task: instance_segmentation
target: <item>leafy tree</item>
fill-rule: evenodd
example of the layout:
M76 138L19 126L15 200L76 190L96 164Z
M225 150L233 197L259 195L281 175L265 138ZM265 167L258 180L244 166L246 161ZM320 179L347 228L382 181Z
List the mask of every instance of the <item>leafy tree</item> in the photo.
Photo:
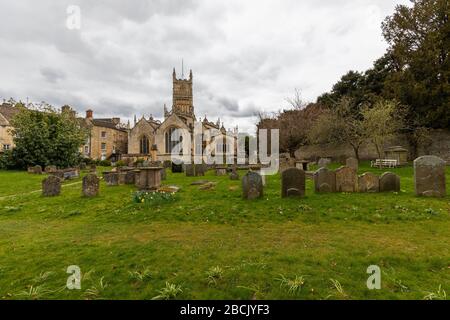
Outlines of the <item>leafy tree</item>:
M332 108L322 113L314 123L309 132L309 140L313 143L327 143L338 144L343 143L348 144L353 148L356 158L359 159L359 150L363 143L365 143L368 137L365 128L363 119L360 113L355 113L352 107L354 103L351 98L344 97Z
M54 108L46 104L36 107L26 107L22 104L15 104L21 110L11 121L14 128L11 132L14 137L15 148L12 151L12 157L17 168L26 168L27 166L38 165L44 166L51 165L55 165L59 167L69 167L79 164L81 158L79 152L79 148L84 142L86 138L86 133L72 112L68 111L57 112Z
M398 108L398 104L393 101L380 100L371 107L367 105L362 109L363 120L363 124L366 135L375 146L380 159L383 158L385 144L399 132L404 126L404 114L398 111L401 110L406 110Z
M386 79L385 87L390 89L390 96L397 99L403 104L411 106L409 117L416 118L416 123L423 126L446 128L450 127L450 35L450 24L449 20L450 4L449 0L412 0L413 7L402 5L397 6L395 13L391 16L386 18L382 26L384 36L389 45L388 53L392 58L395 69Z

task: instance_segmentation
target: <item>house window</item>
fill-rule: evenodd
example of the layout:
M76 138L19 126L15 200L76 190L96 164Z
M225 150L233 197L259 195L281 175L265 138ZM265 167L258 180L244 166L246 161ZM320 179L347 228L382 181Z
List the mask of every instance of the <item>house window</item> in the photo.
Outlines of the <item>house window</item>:
M170 128L165 134L165 147L166 153L172 153L173 149L181 142L182 142L182 137L183 136L179 135L177 140L177 128ZM182 153L182 150L180 150L180 153Z
M101 138L106 138L107 134L106 131L102 131L101 134Z
M84 152L85 154L89 154L89 146L86 145L84 148Z
M216 145L216 152L219 153L226 153L229 148L227 144L226 144L221 143Z
M104 151L106 150L106 143L102 143L101 146L101 150Z
M144 135L140 140L140 154L149 154L149 141L148 137Z
M10 145L8 144L4 144L3 146L3 150L6 150L4 151L9 150L10 150Z

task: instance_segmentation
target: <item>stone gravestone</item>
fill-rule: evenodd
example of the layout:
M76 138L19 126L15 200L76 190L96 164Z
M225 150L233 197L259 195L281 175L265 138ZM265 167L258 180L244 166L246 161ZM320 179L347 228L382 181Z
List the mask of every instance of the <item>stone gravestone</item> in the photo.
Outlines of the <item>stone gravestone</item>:
M329 193L336 192L336 176L335 172L324 167L322 168L321 168L315 172L313 177L315 186L315 192L318 193Z
M400 177L397 175L393 173L388 172L383 174L380 178L380 192L399 192L400 190Z
M297 168L290 168L282 171L282 186L281 195L284 199L284 197L294 196L299 197L304 197L305 193L305 185L306 179L304 170Z
M98 195L99 191L99 185L100 179L96 176L98 175L90 173L83 177L82 184L82 192L84 196L89 197L94 197Z
M234 166L233 165L232 170L229 176L230 176L230 180L239 180L239 175L237 169L237 168L238 167Z
M359 176L358 180L358 184L359 192L365 193L366 192L372 193L375 192L379 192L380 190L380 180L378 176L372 173L364 173L363 175Z
M55 173L57 171L57 167L53 165L49 165L45 167L45 172L48 174Z
M135 183L135 171L133 170L129 170L131 171L126 171L125 182L125 184L130 185L136 184Z
M446 175L445 177L446 164L444 160L438 157L434 156L422 156L424 157L417 158L414 162L414 173L415 189L416 195L420 196L435 197L446 197Z
M250 200L257 199L263 197L263 185L261 176L258 173L250 171L244 176L242 180L243 198L246 199Z
M216 176L225 176L227 173L227 167L223 166L224 167L216 167Z
M34 174L42 174L42 167L39 165L37 165L33 167L33 170Z
M205 176L206 169L206 165L204 164L194 164L195 177L196 176Z
M318 162L319 169L320 168L326 168L331 162L331 160L327 158L320 158Z
M185 167L185 173L187 177L191 177L195 176L195 168L194 164L186 164Z
M352 168L344 166L345 167L341 167L335 171L336 177L336 191L339 192L357 192L357 175L356 171Z
M108 186L118 186L119 184L119 176L117 172L103 172L103 177L105 181Z
M60 194L61 190L61 179L55 176L51 175L42 181L42 195L46 197L57 196Z
M175 164L173 161L172 164L172 173L182 173L183 171L183 164Z
M161 180L165 180L167 179L167 175L166 168L162 166L161 168L162 168L160 172L161 176Z
M358 160L356 158L352 157L346 159L346 166L351 168L355 170L357 172L358 172L359 166Z

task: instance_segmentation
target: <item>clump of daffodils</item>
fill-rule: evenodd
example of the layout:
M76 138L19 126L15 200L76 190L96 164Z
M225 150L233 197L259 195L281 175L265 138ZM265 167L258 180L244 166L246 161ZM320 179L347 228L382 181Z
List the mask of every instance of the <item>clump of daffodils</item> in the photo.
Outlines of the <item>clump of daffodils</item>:
M169 202L172 202L176 200L176 194L173 192L156 191L152 192L144 191L138 191L133 194L133 202L140 204L157 204Z

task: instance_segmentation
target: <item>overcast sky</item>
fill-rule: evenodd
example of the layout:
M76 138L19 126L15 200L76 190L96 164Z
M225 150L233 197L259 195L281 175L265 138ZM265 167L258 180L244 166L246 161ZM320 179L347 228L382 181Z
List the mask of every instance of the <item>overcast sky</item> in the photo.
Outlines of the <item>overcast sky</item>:
M200 0L94 0L26 0L4 1L0 3L0 98L7 99L12 97L18 100L45 101L55 106L69 104L82 114L89 108L93 108L95 117L118 116L128 119L145 114L159 118L163 117L163 103L171 107L172 72L174 66L181 75L181 60L184 59L185 75L192 69L194 74L194 104L197 117L207 116L209 120L223 119L227 128L238 124L241 130L254 131L257 111L271 112L287 107L286 99L298 88L306 101L314 101L318 95L328 90L348 70L362 71L370 67L375 59L383 54L387 46L381 35L381 23L386 16L392 14L396 4L408 4L408 0ZM78 5L81 10L81 30L69 30L66 25L68 5Z

